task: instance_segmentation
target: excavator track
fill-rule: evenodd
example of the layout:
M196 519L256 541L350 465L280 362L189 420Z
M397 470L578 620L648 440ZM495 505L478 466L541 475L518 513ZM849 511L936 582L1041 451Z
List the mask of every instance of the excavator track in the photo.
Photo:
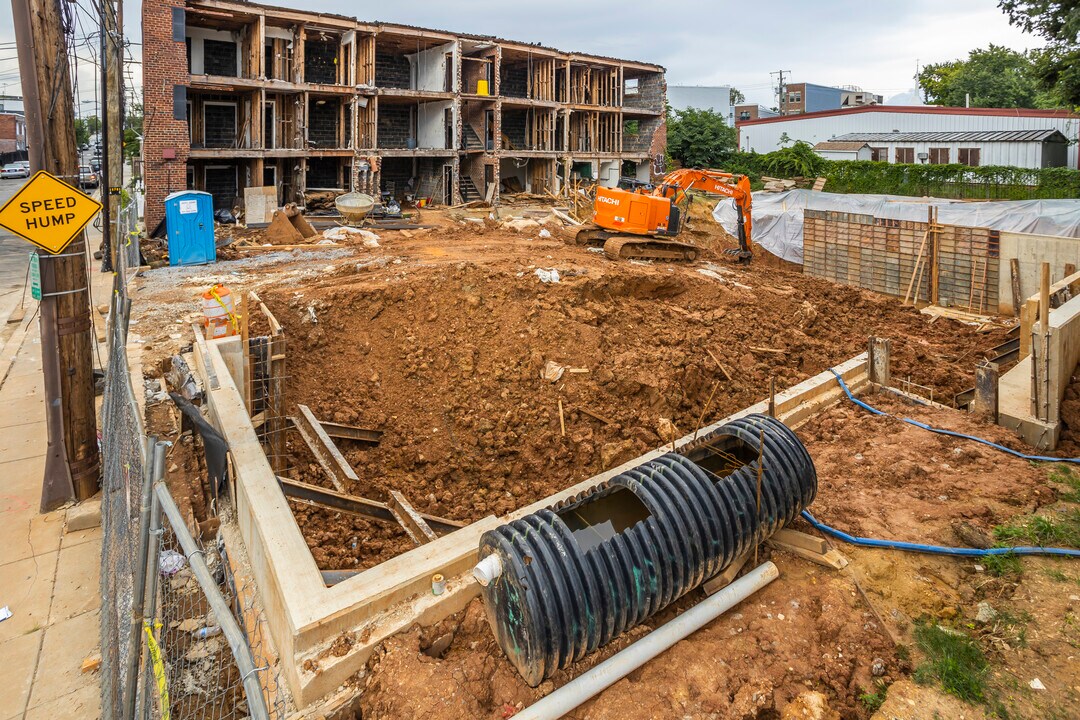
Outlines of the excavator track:
M645 259L667 261L680 261L691 262L697 259L700 253L699 248L691 244L675 241L635 236L618 235L609 238L604 244L603 248L606 256L613 260Z

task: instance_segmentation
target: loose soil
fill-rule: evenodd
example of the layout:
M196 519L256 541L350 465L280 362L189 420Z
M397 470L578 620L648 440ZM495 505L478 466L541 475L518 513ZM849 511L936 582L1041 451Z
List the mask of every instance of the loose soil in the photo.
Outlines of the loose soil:
M933 707L950 713L939 717L986 717L990 708L971 707L904 679L922 660L912 641L915 622L932 622L977 636L992 664L988 682L995 700L1012 718L1070 717L1080 698L1080 637L1075 618L1080 605L1076 582L1050 579L1050 571L1077 572L1066 560L1024 559L1024 579L993 577L970 560L839 546L851 563L845 571L826 570L781 552L770 553L782 572L779 580L655 660L603 692L566 717L592 720L658 717L721 718L867 718L871 713L860 696L901 680L880 718L931 718ZM851 533L916 542L960 545L997 525L1055 503L1057 493L1046 481L1046 470L969 441L933 434L891 418L876 417L845 402L814 418L798 430L819 469L819 495L812 509L819 519ZM623 638L534 690L526 686L503 656L487 626L480 600L435 628L415 629L389 639L370 663L361 700L365 718L503 718L564 683L700 599L697 591ZM914 407L891 396L875 395L867 399L890 413L998 441L1007 440L1007 433L957 412ZM990 601L1000 618L986 625L975 622L978 602ZM1030 690L1031 679L1038 677L1048 690ZM802 714L823 702L825 711ZM875 663L884 670L880 677L872 676Z

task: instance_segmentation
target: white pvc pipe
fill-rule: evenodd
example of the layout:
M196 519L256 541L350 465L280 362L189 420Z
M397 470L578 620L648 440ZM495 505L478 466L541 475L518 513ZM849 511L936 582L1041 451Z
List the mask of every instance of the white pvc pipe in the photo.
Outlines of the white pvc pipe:
M780 575L773 562L766 562L672 620L515 715L515 720L556 720L668 649L776 579Z

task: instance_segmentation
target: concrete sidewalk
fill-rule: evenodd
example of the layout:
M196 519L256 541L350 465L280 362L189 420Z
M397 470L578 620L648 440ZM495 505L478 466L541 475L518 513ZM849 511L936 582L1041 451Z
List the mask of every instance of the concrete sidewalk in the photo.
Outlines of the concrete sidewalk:
M65 508L43 515L38 513L47 440L40 340L35 302L28 300L26 317L10 335L0 356L0 519L0 607L8 606L13 617L0 622L0 666L4 671L4 682L0 683L0 720L15 718L52 720L100 718L99 672L82 670L83 659L99 657L99 633L101 528L67 532ZM96 303L108 302L111 277L92 270L91 279ZM101 345L101 358L108 357Z

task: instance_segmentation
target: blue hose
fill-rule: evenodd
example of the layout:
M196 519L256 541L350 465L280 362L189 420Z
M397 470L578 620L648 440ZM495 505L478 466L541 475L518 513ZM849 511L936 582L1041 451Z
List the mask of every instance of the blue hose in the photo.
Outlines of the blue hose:
M1022 459L1030 461L1054 462L1080 464L1080 458L1061 458L1049 456L1028 455L993 442L973 436L934 427L910 418L897 418L908 424L935 433L972 441L980 443ZM881 416L890 416L889 414L866 403L854 397L850 390L838 372L830 368L849 400L873 414Z
M1026 546L983 549L950 547L857 537L831 527L820 522L807 510L803 510L801 516L818 530L848 543L859 546L892 549L938 555L982 557L996 555L1042 555L1080 558L1080 550L1061 548ZM928 431L981 443L1026 460L1080 463L1080 458L1059 458L1027 455L980 438L933 427L909 418L901 418L904 422ZM891 416L885 412L870 405L854 396L839 373L830 369L850 401L875 415Z
M949 547L869 538L857 537L831 527L820 522L807 510L803 510L801 516L818 530L848 543L858 546L901 550L911 552L940 555L981 557L995 555L1036 555L1070 557L1080 558L1080 550L1050 547L1026 546L982 549Z

